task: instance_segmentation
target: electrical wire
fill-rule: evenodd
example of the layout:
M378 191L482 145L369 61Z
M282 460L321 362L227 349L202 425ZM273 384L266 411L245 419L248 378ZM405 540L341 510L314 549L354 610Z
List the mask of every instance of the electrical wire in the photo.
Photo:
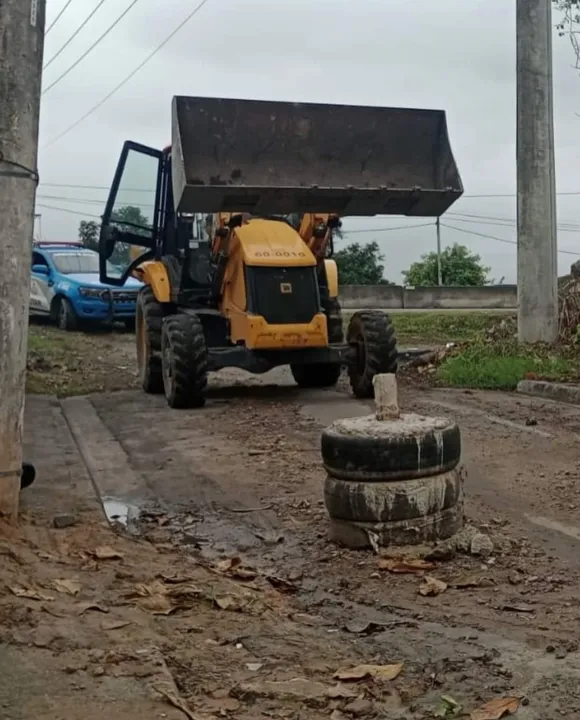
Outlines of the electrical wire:
M423 227L434 226L434 222L420 224L400 226L393 227L389 227L370 229L366 229L344 230L342 231L344 235L367 233L385 232L399 230L405 230L415 228L419 228Z
M97 5L73 33L68 39L60 48L51 58L50 60L45 63L43 67L44 72L52 63L59 56L86 25L104 3L107 0L101 0Z
M56 17L53 21L45 31L45 38L51 30L56 24L72 2L74 0L68 0L63 7Z
M58 135L42 147L46 148L51 146L78 126L105 103L139 72L157 53L198 13L209 0L202 0L174 29L143 61L103 98L86 113Z
M464 194L460 197L465 198L513 198L517 197L517 193L511 193L509 194ZM580 191L576 191L574 192L557 192L556 195L559 196L576 196L580 195Z
M36 206L45 209L53 210L85 217L89 217L101 220L101 216L91 214L66 208L58 207L44 204L40 203L37 203Z
M42 92L43 95L51 89L65 77L88 56L91 51L111 32L128 13L136 4L140 0L133 0L130 4L117 18L85 52L65 71L52 83L46 88Z
M490 235L463 228L459 228L445 223L441 223L441 226L462 233L477 236L486 239L490 239L501 243L513 245L517 245L517 241L500 238ZM560 250L559 248L558 253L580 257L580 253L566 250Z

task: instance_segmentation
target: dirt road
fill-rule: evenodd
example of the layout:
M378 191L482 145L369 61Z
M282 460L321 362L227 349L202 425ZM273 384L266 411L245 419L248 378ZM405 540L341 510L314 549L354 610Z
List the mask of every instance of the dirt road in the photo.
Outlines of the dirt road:
M119 697L140 698L136 657L156 646L157 664L200 717L347 717L432 718L442 695L452 696L467 713L495 697L522 697L518 718L580 717L580 656L575 638L580 615L577 593L579 576L580 410L511 395L402 388L401 397L405 409L456 417L463 432L468 517L494 541L495 553L487 560L462 555L437 564L430 573L449 585L437 598L418 595L419 576L380 571L375 554L340 550L327 542L319 454L319 429L335 418L369 413L369 405L351 400L343 387L336 391L299 391L282 370L257 379L226 371L212 379L211 397L204 411L169 411L162 399L131 391L65 399L30 398L28 409L29 456L38 463L42 479L26 495L34 524L22 540L29 549L68 535L65 554L82 545L80 573L98 573L96 588L85 599L115 609L131 624L106 633L87 615L84 645L49 645L61 674L74 660L83 669L70 673L99 704L136 718L142 711L137 701L130 714ZM167 600L168 576L181 574L199 588L212 586L211 604L184 603L177 612L152 616L146 605L133 608L125 585ZM336 684L333 674L340 667L367 664L405 664L397 679L383 684L373 680ZM38 612L38 601L27 600L35 632L5 636L12 669L22 646L34 645L52 615ZM98 488L107 509L143 537L138 543L112 538L98 515L90 482ZM38 687L24 710L9 717L84 719L69 706L59 714L47 710ZM122 557L91 568L88 544L123 545ZM77 523L66 531L44 531L55 510L76 515ZM105 656L116 647L128 655L112 665ZM75 623L58 621L65 637L77 632ZM162 577L166 590L150 590Z

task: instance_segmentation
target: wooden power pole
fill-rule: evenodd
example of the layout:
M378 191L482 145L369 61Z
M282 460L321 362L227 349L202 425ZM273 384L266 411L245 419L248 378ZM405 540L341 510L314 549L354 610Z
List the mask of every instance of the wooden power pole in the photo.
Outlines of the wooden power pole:
M16 522L18 515L22 450L22 445L32 236L33 238L35 193L38 180L37 167L38 135L45 14L45 0L0 0L0 515Z

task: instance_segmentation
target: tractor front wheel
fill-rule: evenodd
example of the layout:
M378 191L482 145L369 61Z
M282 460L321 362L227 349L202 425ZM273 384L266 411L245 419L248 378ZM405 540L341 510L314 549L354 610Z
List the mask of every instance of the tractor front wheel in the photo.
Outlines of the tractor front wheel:
M168 405L172 408L181 409L202 407L205 402L205 392L207 384L208 356L203 327L198 316L181 313L168 316L163 320L161 341L163 382L165 395Z
M351 318L347 332L347 341L352 350L352 358L348 368L348 373L351 387L355 397L362 399L374 397L373 379L377 374L396 373L398 356L396 335L390 317L381 311L364 311L355 313Z
M163 307L156 299L150 286L145 286L140 290L137 298L135 323L136 327L136 337L138 372L141 384L145 392L151 394L160 394L164 390L161 363L161 329L163 318Z

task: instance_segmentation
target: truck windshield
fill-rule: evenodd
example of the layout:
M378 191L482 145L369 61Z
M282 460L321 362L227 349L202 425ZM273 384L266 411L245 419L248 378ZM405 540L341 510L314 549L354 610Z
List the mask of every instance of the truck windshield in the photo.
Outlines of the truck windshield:
M74 274L78 273L95 274L99 274L99 255L95 252L71 252L59 252L51 254L55 266L59 273L66 274ZM107 271L109 275L120 275L120 270L110 263L107 263Z

